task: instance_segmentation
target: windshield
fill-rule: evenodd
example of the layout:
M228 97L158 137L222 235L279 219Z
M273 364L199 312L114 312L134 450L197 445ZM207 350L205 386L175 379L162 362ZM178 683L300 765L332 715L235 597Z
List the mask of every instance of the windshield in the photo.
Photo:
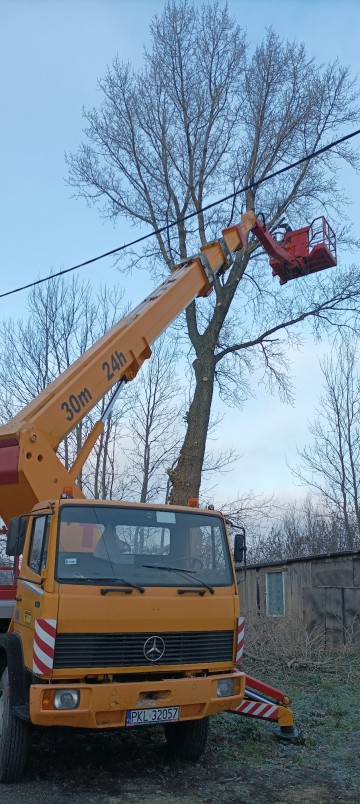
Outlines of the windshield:
M57 580L69 583L82 583L132 585L136 588L150 586L199 587L206 590L210 586L229 585L234 583L223 522L220 517L192 511L184 512L147 508L65 505L60 510L60 515L57 560Z

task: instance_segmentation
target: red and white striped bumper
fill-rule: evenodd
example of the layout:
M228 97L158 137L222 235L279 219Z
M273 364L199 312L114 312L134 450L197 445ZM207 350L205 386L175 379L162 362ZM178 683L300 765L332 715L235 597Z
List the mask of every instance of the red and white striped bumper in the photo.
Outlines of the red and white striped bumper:
M242 715L258 718L277 721L279 708L277 704L265 703L266 702L250 701L245 699L234 711L235 712Z

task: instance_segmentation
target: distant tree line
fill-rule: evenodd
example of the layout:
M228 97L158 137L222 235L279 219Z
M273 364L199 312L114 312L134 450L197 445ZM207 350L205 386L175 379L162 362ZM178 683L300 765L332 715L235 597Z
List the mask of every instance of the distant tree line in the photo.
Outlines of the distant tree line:
M248 559L253 562L265 562L312 555L360 549L360 407L359 342L357 336L346 331L340 334L332 348L320 363L323 380L323 389L313 421L309 425L310 443L299 451L299 465L293 469L294 476L308 492L305 500L282 506L273 499L271 506L259 508L255 521L244 508L242 515L244 523L249 524Z
M352 519L350 537L342 516L334 510L330 510L313 495L308 495L303 502L292 502L284 506L281 513L275 519L275 523L268 522L265 526L259 517L257 533L252 527L247 544L247 563L264 563L316 555L335 553L360 549L360 533L355 519Z

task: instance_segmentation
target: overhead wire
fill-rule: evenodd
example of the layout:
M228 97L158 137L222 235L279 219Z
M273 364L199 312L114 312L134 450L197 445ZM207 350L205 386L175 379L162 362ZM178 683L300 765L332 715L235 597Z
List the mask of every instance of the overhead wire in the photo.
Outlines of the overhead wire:
M360 129L358 129L316 150L294 162L275 171L256 181L251 182L239 189L184 216L120 246L77 264L69 268L61 270L29 283L0 294L0 299L15 294L76 270L128 249L164 232L174 227L180 223L184 222L229 200L234 199L239 195L247 191L258 187L266 182L299 166L334 148L344 142L360 134Z

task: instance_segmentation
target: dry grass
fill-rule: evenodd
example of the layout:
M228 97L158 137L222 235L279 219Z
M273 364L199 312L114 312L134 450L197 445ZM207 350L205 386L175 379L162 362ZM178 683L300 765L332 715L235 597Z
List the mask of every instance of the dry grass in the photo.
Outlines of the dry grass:
M325 643L324 630L319 626L308 631L300 619L293 615L289 615L282 617L269 617L250 612L246 616L245 647L245 665L247 657L260 666L262 670L273 669L275 665L279 668L304 668L310 671L320 671L335 674L344 671L344 660L352 659L347 663L352 680L360 680L360 643L354 641L354 633L359 624L355 621L344 635L344 644L328 649Z

